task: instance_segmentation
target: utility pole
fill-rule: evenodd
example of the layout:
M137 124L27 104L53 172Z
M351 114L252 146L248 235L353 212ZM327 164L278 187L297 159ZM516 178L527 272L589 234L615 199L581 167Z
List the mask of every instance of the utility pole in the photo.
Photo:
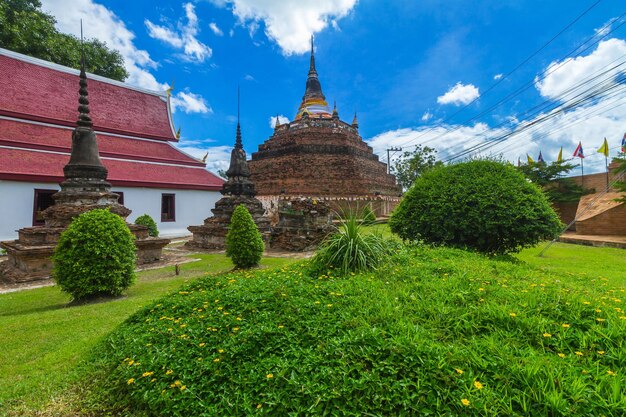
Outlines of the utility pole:
M399 147L396 148L393 147L391 148L386 149L388 157L387 159L388 161L387 166L388 164L388 174L390 174L390 169L391 165L390 164L390 160L391 152L393 152L393 153L402 151L402 149L403 148Z

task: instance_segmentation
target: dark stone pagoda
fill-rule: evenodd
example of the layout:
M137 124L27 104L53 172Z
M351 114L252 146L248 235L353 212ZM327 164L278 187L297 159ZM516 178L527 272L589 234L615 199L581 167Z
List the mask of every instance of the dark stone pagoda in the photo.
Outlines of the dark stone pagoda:
M186 243L187 247L195 249L225 250L225 241L233 212L238 205L243 204L247 208L263 237L264 242L268 243L270 230L269 221L264 215L265 211L261 202L255 198L256 193L254 184L250 181L250 173L242 143L240 123L238 118L235 146L231 152L230 165L226 172L227 180L222 187L221 193L223 197L215 203L215 207L212 211L213 216L206 218L203 225L195 226L189 226L188 230L193 233L191 240Z
M380 162L378 157L359 135L356 113L352 123L341 121L336 105L331 112L322 90L315 64L314 48L312 42L309 68L304 95L294 120L288 123L276 124L273 135L254 152L249 163L251 178L255 185L260 199L268 206L280 207L279 200L304 197L328 201L334 209L339 211L348 206L369 205L380 215L388 214L398 202L401 190L394 177L388 173L386 164Z
M81 59L81 67L79 81L79 116L76 127L72 134L72 148L69 162L63 168L65 180L60 184L61 190L52 196L56 203L43 212L45 226L28 227L18 230L18 240L0 242L0 246L7 251L8 259L0 265L0 282L13 283L30 281L48 278L52 267L51 256L62 232L68 227L73 218L85 212L98 208L106 208L125 219L132 211L117 202L119 195L111 192L111 184L106 181L108 172L100 160L96 135L90 115L87 84L83 55ZM149 237L147 226L129 225L136 239L138 264L153 262L161 258L162 248L171 241L167 239Z

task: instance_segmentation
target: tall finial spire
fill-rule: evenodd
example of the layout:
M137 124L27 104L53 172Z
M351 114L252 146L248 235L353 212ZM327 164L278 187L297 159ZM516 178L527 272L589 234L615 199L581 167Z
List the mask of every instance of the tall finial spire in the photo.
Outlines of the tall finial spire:
M238 100L237 105L238 103L237 110L237 119L236 138L235 149L243 149L241 134L240 121L240 88L238 85L238 94L237 98Z
M358 130L358 125L357 114L355 110L354 117L352 123L352 127L357 128Z
M309 77L314 76L312 75L317 76L317 74L315 66L314 45L314 38L312 34L311 36L311 47L310 62Z
M80 74L79 87L80 85L79 94L79 107L78 105L79 117L77 123L78 127L83 127L92 128L93 124L89 114L90 113L88 96L86 72L85 71L85 62L84 45L82 23L82 18L81 21L81 61Z

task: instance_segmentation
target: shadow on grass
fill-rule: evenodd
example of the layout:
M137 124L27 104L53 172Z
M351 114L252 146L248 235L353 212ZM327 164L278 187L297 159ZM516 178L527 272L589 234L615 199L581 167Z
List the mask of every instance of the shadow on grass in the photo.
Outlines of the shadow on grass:
M102 295L80 300L75 300L68 302L61 302L54 304L29 308L21 309L9 312L0 313L0 317L8 317L26 315L36 313L41 313L64 309L67 308L79 307L88 305L92 305L116 301L120 301L129 297L125 295L112 297L113 296L103 296Z

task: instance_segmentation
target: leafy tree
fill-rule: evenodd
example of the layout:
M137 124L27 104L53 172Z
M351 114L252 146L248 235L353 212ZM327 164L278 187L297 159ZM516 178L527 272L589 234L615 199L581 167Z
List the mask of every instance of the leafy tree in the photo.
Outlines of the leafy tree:
M80 60L81 42L75 36L61 33L54 26L56 22L55 18L41 10L41 2L37 0L0 0L0 47L38 58L74 68L80 68ZM86 58L86 71L123 82L128 76L123 58L118 51L109 49L106 44L95 39L89 39L84 41L84 47Z
M476 160L432 169L416 180L390 218L391 230L405 240L423 240L430 243L470 249L489 254L502 254L517 251L558 235L562 225L540 188L526 180L522 174L510 165L488 160Z
M436 150L427 146L417 145L413 151L405 151L398 159L393 166L393 170L398 182L405 190L409 189L416 179L420 177L424 173L433 167L441 165L442 162L436 160Z
M253 219L245 205L241 204L234 210L230 223L229 230L226 237L226 255L231 258L236 268L250 268L257 265L260 261L264 250L264 245L261 234Z
M570 178L561 177L566 174L578 165L565 161L559 162L555 161L548 164L546 163L535 162L522 165L516 168L521 172L532 182L542 188L551 202L571 202L578 201L582 195L590 191L584 189Z
M52 276L62 290L70 294L75 301L101 296L118 296L135 281L135 250L134 237L122 218L106 209L95 209L82 214L73 220L69 227L62 233L52 258L54 263Z
M153 237L158 237L159 233L156 222L155 222L153 218L147 214L144 214L140 216L135 220L135 224L140 225L142 225L148 227L149 235Z

